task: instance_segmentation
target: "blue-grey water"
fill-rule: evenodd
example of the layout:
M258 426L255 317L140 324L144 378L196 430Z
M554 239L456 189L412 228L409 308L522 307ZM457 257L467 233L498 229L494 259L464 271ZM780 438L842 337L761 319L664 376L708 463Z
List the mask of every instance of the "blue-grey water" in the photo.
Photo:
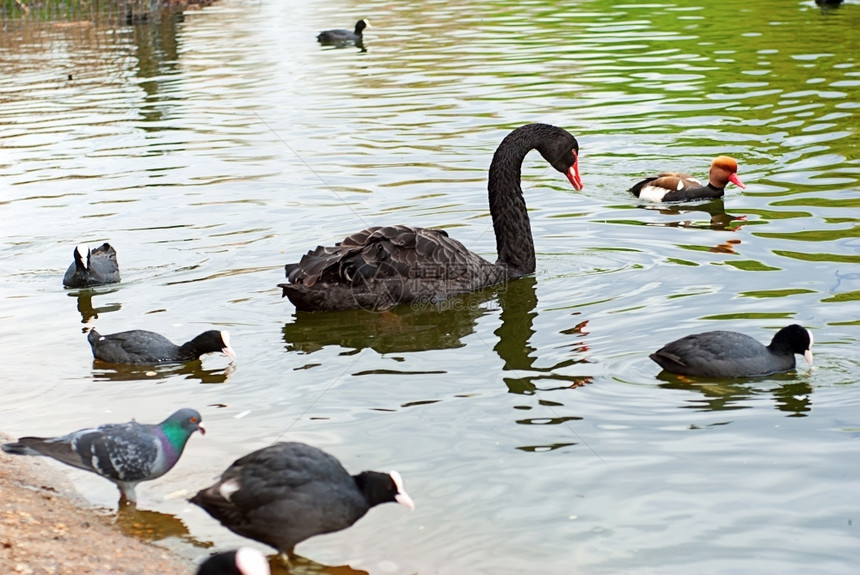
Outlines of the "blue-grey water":
M209 8L133 25L84 15L50 18L6 16L0 36L0 348L0 430L11 435L58 434L103 422L159 420L181 405L199 408L210 433L193 437L174 471L138 489L143 530L190 559L244 542L185 500L238 457L277 440L303 440L335 454L348 469L398 469L418 507L413 513L395 504L375 508L351 529L302 542L297 572L393 574L612 573L855 573L860 559L860 155L857 132L860 97L860 2L822 9L810 1L530 2L221 0ZM539 261L535 276L458 300L445 308L299 315L278 289L285 263L371 224L437 226L493 261L495 245L486 197L486 171L495 148L507 131L534 120L560 125L580 139L582 193L533 153L522 172ZM699 331L729 328L765 341L788 323L801 323L815 333L815 366L761 379L692 380L663 375L647 355L668 341ZM131 370L95 365L84 333L93 323L102 333L148 328L181 342L212 326L230 331L238 362L216 355L177 369ZM625 190L641 177L669 168L706 176L710 159L723 153L738 158L745 191L730 185L722 201L665 206L641 203ZM65 290L60 282L76 244L107 241L117 248L123 283L90 291ZM371 19L364 50L321 48L314 39L320 29L352 26L361 16ZM92 504L111 509L118 495L110 482L70 469L69 477Z

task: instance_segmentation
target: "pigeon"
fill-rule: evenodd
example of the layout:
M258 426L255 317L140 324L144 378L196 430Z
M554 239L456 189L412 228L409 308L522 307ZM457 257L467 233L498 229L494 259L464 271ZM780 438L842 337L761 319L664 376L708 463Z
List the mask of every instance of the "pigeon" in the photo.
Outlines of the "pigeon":
M168 363L180 363L199 359L204 354L214 352L224 353L232 360L236 360L236 354L229 344L229 335L227 331L209 330L199 335L179 347L158 333L142 330L134 330L103 335L91 328L88 338L95 359L112 364L150 365Z
M414 510L414 503L404 489L401 475L395 471L388 473L365 471L357 475L350 475L335 457L317 448L299 442L280 442L251 453L235 461L212 486L199 491L190 501L199 506L233 532L276 548L281 561L287 566L296 544L316 535L338 531L351 526L373 506L388 502L396 502Z
M714 331L690 335L669 343L649 357L668 372L692 376L727 377L742 377L759 376L788 371L796 367L794 354L802 354L810 366L813 362L812 349L813 338L811 332L795 323L779 330L767 346L744 334L728 331Z
M214 554L205 560L198 568L196 575L270 575L270 569L268 561L258 550L248 547L242 547L236 550Z
M77 468L93 472L115 483L120 491L120 504L136 502L135 488L138 483L158 478L166 473L177 463L189 438L195 430L205 434L199 412L190 408L182 408L158 424L142 424L135 421L119 424L107 424L94 428L83 429L63 436L51 438L23 437L16 442L2 444L2 450L7 453L21 455L44 455Z
M367 19L361 19L355 23L354 31L350 31L345 29L340 29L328 30L321 32L316 36L319 43L330 45L344 45L349 43L353 43L357 45L361 44L363 40L363 30L371 26Z
M77 245L73 253L74 261L67 270L63 279L63 286L70 288L82 288L116 283L120 282L120 275L115 250L109 243L105 243L91 251L86 245Z

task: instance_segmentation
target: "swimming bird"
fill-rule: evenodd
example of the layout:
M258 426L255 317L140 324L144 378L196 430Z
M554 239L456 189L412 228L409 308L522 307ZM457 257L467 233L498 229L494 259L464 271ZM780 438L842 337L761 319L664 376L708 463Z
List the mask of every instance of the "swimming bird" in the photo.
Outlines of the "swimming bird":
M87 337L95 358L104 362L113 364L150 365L166 363L178 363L196 360L206 353L219 352L226 354L231 360L236 360L236 354L229 344L230 339L227 331L207 330L179 347L160 334L144 330L133 330L104 335L98 333L95 329L91 329Z
M73 252L74 260L65 273L63 280L63 286L71 288L81 288L116 283L120 282L120 275L115 250L109 243L105 243L91 251L86 245L77 245Z
M351 43L360 44L363 40L363 31L370 26L370 22L364 18L355 23L354 31L350 31L345 29L338 29L328 30L321 32L316 36L319 43L331 45L339 45Z
M535 148L551 166L566 176L576 191L583 188L578 165L579 148L576 139L564 129L546 124L528 124L512 131L500 143L490 163L488 185L489 204L496 240L498 259L494 264L472 252L442 230L399 225L367 228L330 247L320 246L304 255L299 262L285 265L287 282L278 285L300 312L359 308L382 310L404 302L438 303L450 296L474 291L535 272L535 252L528 214L521 186L521 167L527 153Z
M199 565L196 575L270 575L270 566L264 555L257 550L249 547L242 547L238 549L227 552L218 553L209 557Z
M63 436L49 438L35 437L22 437L16 442L2 444L2 450L10 454L47 456L74 467L95 473L115 483L120 491L120 504L136 502L135 487L141 482L155 479L167 473L178 461L191 434L197 430L205 434L200 415L196 410L183 407L158 424L142 424L134 421L118 424L105 424L98 427L79 430Z
M699 180L686 173L674 172L664 172L641 181L629 189L635 195L641 199L656 202L716 198L722 197L727 184L731 182L745 190L745 186L737 176L738 165L736 159L726 156L719 156L712 161L709 173L709 180L707 185L703 185Z
M190 500L235 533L271 546L278 550L281 561L287 564L295 546L312 536L342 530L352 525L372 507L385 502L397 502L413 510L414 503L404 489L401 477L395 470L389 473L367 471L351 476L334 456L310 445L294 442L280 442L251 453L235 461L214 485L200 491Z
M667 344L649 357L668 372L692 376L727 377L742 377L759 376L788 371L796 367L794 354L802 354L810 366L813 362L812 349L813 339L811 332L795 323L779 330L767 346L744 334L728 331L712 331L687 336Z

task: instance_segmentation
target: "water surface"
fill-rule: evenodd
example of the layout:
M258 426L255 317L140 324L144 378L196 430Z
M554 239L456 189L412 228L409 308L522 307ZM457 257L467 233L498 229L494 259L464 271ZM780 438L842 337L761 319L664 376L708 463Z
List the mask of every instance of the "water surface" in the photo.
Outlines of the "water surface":
M308 540L296 549L309 560L295 571L338 573L608 573L853 572L857 561L860 484L857 479L860 267L860 158L856 146L860 4L821 9L812 2L633 3L377 2L259 2L224 0L203 10L135 25L74 16L45 20L7 18L0 39L0 180L3 232L0 287L2 428L9 434L56 434L106 421L156 421L181 405L199 408L210 433L194 438L174 471L138 489L146 535L196 561L208 541L223 549L245 542L184 501L239 456L277 440L303 440L334 453L350 469L400 470L418 509L378 507L348 531ZM496 246L486 201L486 170L497 143L513 128L535 120L564 126L579 138L584 191L578 193L534 153L522 171L539 260L536 275L460 299L441 309L305 314L279 297L284 265L320 243L330 244L367 225L404 223L439 227L491 260ZM646 356L664 343L693 332L731 328L765 341L788 323L800 323L815 332L816 367L760 379L690 381L661 373ZM152 373L94 364L84 333L92 321L104 333L141 327L181 342L212 326L230 331L240 360L233 366L222 356ZM723 200L680 205L642 205L625 190L641 177L666 168L705 175L712 157L736 156L746 191L730 185ZM116 245L124 282L90 291L63 290L61 279L76 243ZM313 38L320 29L349 26L362 16L371 19L364 50L321 48ZM117 501L114 487L95 476L69 471L81 492L96 505L110 508Z

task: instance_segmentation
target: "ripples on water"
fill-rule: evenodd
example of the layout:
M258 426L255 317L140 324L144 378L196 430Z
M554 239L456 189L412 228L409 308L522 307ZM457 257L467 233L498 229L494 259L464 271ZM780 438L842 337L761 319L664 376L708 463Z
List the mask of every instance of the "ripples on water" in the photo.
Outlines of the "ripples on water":
M3 430L11 434L63 432L99 422L162 418L166 405L197 405L212 432L192 443L177 468L139 493L153 517L134 520L150 536L195 559L197 540L233 547L239 542L183 499L223 470L234 458L282 437L311 442L338 455L350 469L395 467L403 473L418 510L378 508L347 532L307 541L298 550L315 561L374 573L765 572L806 569L848 574L856 562L857 429L858 221L858 7L855 2L824 10L809 2L722 2L719 6L593 3L273 3L227 0L200 11L135 26L96 24L88 18L7 20L0 36L0 117L3 230ZM537 276L462 298L443 310L397 309L389 313L300 314L278 295L284 262L376 222L440 226L481 254L495 257L484 182L491 154L507 130L532 120L568 127L580 140L585 191L576 193L540 160L527 160L523 178L539 255ZM817 368L755 380L691 382L659 373L646 354L685 333L721 328L744 331L763 341L791 321L813 328ZM213 325L231 330L240 362L231 367L219 356L177 368L141 372L94 365L82 331L94 319L102 330L152 329L180 341ZM730 186L723 200L681 205L640 205L625 189L656 169L680 169L704 176L713 156L738 157L746 191ZM64 293L60 281L75 244L109 240L117 247L124 283L107 289ZM372 20L363 51L321 48L312 39L321 28L346 27L362 16ZM89 500L111 506L115 492L97 479L73 475ZM354 570L306 566L334 574Z

